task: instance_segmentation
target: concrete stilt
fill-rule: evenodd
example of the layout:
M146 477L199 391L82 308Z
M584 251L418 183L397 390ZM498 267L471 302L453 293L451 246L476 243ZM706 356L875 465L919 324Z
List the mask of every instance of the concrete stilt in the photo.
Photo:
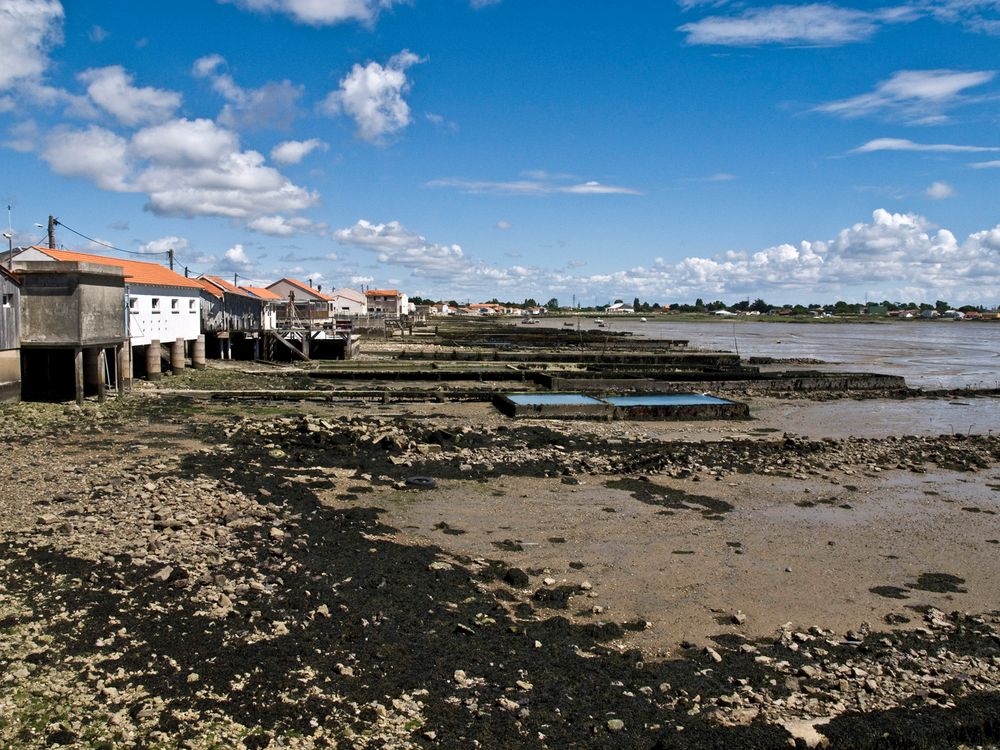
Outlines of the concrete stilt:
M204 369L206 366L205 339L205 335L200 335L194 340L192 350L192 366L196 369Z
M75 400L78 405L82 405L84 400L84 387L85 383L84 376L84 356L82 348L76 347L74 350L74 374Z
M184 350L185 340L179 336L171 345L170 358L171 370L175 373L182 372L185 368L185 354Z
M118 398L123 398L125 389L127 362L127 355L128 349L127 344L115 347L116 364L115 369L115 382Z
M156 381L160 380L162 376L161 367L161 349L159 340L154 340L147 346L146 353L146 362L147 380L152 381Z
M97 383L97 393L99 403L105 403L106 399L106 381L105 377L106 367L106 351L103 347L96 351L97 370L98 374Z
M85 388L85 392L96 393L98 389L99 382L103 379L103 374L100 368L99 355L99 349L95 348L85 348L83 351L83 357Z

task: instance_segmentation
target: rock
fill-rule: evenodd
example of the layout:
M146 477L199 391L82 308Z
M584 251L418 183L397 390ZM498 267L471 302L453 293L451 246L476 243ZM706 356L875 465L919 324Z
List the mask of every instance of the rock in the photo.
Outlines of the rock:
M198 682L200 679L200 674L193 672L188 675L186 679L187 683L192 684Z
M520 710L520 705L516 702L505 697L499 697L496 702L499 707L508 712L514 712Z
M704 652L707 656L717 663L721 663L723 659L721 655L714 649L710 647L705 647Z
M453 566L447 562L439 561L429 563L426 570L433 571L443 571L452 570Z
M271 527L269 531L269 535L272 540L280 541L284 538L285 532L281 529L277 527Z
M167 565L151 575L149 579L160 582L165 582L169 581L174 572L174 567Z
M738 611L732 615L732 620L733 624L737 625L741 625L745 624L747 620L747 616L740 611Z
M619 732L623 730L625 726L624 722L622 720L613 718L614 719L609 719L606 723L607 729L612 732Z
M519 568L513 567L515 568L509 568L504 575L504 581L515 588L526 588L530 583L529 575Z

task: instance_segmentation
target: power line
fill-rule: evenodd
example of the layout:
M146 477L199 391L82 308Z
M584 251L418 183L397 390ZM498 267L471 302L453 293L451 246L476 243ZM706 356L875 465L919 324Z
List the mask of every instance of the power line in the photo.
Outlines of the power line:
M86 235L66 225L57 219L53 223L89 241L115 251L128 254L140 256L170 255L170 250L165 251L143 252L128 250L117 247Z

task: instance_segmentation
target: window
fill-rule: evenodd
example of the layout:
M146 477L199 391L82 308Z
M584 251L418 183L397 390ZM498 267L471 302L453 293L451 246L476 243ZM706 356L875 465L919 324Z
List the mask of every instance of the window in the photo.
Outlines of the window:
M176 314L180 312L179 304L179 300L175 298L171 300L171 310L172 314Z
M197 312L196 311L196 300L192 299L190 300L189 301L189 313Z
M161 312L160 303L160 298L151 298L152 313L157 314Z
M13 294L2 294L2 306L5 308L11 308L13 301Z
M133 313L137 311L138 307L138 299L134 297L129 297L129 311Z

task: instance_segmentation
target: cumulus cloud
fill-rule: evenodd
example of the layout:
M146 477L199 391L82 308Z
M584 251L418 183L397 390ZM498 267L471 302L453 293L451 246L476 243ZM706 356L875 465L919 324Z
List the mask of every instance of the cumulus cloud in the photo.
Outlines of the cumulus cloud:
M955 195L955 189L948 183L941 181L934 181L925 191L925 195L930 198L936 200L940 200L950 198Z
M87 93L91 100L102 109L112 115L124 125L131 126L161 121L170 118L182 103L181 95L177 92L149 87L137 87L133 85L133 77L122 66L114 65L101 68L92 68L81 73L76 77L87 86Z
M328 144L317 138L302 141L291 140L280 143L272 149L270 154L273 161L283 164L298 164L307 156L314 151L325 151L329 148Z
M270 12L286 14L296 22L314 26L324 26L350 21L354 21L369 24L375 21L380 11L391 7L394 0L218 0L222 2L232 3L243 9L260 12Z
M226 62L222 55L212 54L196 59L191 71L195 77L209 79L213 89L227 101L218 117L219 124L238 129L271 129L288 130L298 113L298 105L303 89L287 80L267 83L256 89L246 89L238 85L230 74L225 72Z
M356 122L358 137L379 145L411 123L411 109L403 97L411 89L406 70L424 60L408 50L404 50L389 59L385 65L373 61L364 66L356 63L352 69L341 81L338 89L328 94L321 106L322 111L331 116L346 114Z
M955 153L976 153L1000 151L1000 147L951 144L920 144L907 139L889 138L880 138L872 140L853 150L853 153L866 153L882 151L901 151Z
M140 245L139 252L150 254L161 254L166 252L171 249L177 252L183 251L189 248L189 241L185 238L174 236L166 236Z
M913 12L902 9L897 9L868 12L828 4L815 3L800 5L780 5L750 8L738 15L719 15L706 17L678 28L687 35L687 44L698 45L753 46L768 44L807 46L826 46L866 40L875 34L882 23L912 18Z
M883 115L890 118L901 119L912 124L937 124L947 120L946 109L965 103L969 99L962 94L967 89L980 86L993 80L997 71L958 71L943 69L930 70L905 70L894 73L888 80L880 82L872 92L821 105L815 110L847 118L854 118L871 115Z
M62 41L63 8L59 0L5 0L0 15L0 47L3 51L3 63L0 67L0 91L8 90L18 82L40 78L49 65L48 49Z
M242 244L236 244L225 252L217 267L224 270L233 271L243 274L247 274L252 273L257 264L247 254Z
M88 179L104 190L123 192L129 190L128 179L132 169L132 161L128 140L106 129L93 125L84 130L56 129L47 137L40 155L58 175Z
M459 244L440 244L428 242L423 236L408 230L398 221L378 224L362 219L349 228L335 230L334 237L342 244L358 247L375 252L379 262L406 267L425 273L449 271L466 260Z
M592 195L610 195L614 194L641 195L640 191L629 187L605 184L593 180L582 182L566 182L568 175L548 175L543 172L531 172L536 177L528 179L506 181L474 180L462 178L442 178L426 182L427 187L453 188L466 193L492 193L497 194L539 196L557 194Z
M264 156L254 150L241 150L238 136L210 120L178 119L139 130L129 140L95 125L83 130L55 129L46 140L41 155L57 173L67 176L85 177L106 191L147 193L146 209L161 215L186 216L217 216L250 221L280 212L295 214L318 202L317 194L293 183L276 169L266 166Z
M247 228L253 231L272 236L290 236L301 233L313 232L322 234L328 226L324 223L318 223L304 217L287 217L280 215L270 215L257 218L247 224Z

